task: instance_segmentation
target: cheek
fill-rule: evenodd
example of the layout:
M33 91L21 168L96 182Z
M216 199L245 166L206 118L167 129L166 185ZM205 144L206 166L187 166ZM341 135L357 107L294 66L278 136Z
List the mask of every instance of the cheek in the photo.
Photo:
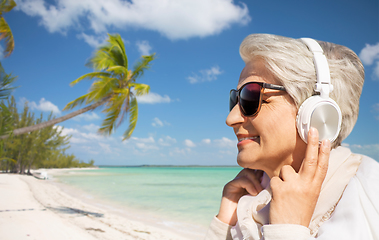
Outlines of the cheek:
M296 124L296 112L290 108L286 108L278 108L270 113L269 116L266 116L264 122L265 122L264 131L262 131L266 137L275 136L276 139L279 140L296 138L297 133Z

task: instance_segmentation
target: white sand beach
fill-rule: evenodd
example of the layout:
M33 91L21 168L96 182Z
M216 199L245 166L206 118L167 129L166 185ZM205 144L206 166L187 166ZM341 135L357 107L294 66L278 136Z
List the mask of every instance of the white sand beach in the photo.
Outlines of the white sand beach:
M118 239L144 239L149 240L162 239L169 240L202 239L204 235L203 231L190 233L183 231L173 231L169 229L150 224L149 221L137 221L113 213L109 211L84 202L67 194L50 181L42 180L37 179L31 176L12 174L0 174L0 233L1 239L13 240L24 239L36 239L40 240L49 239L61 240L74 239L107 239L111 240Z

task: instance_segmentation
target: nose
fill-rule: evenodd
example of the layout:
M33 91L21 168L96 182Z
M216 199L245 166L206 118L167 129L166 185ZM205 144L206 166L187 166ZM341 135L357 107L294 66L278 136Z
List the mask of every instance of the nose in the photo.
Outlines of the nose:
M228 115L226 119L226 124L231 127L232 127L238 124L242 124L245 121L246 117L242 115L241 111L240 110L239 104L236 104L233 108Z

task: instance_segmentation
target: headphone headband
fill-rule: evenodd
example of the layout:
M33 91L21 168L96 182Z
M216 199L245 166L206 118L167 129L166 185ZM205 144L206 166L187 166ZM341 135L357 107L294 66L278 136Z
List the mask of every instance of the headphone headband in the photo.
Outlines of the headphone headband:
M323 50L317 41L313 39L309 38L301 38L301 39L307 46L309 50L313 52L313 61L315 66L317 79L317 83L315 87L315 91L320 93L321 98L329 98L329 94L333 89L333 85L331 84L330 77L330 72L326 56L324 54Z

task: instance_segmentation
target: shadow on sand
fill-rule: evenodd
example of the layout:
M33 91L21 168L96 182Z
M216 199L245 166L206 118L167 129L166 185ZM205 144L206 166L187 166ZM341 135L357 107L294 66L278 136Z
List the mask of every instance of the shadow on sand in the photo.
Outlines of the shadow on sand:
M80 209L72 208L62 206L60 207L45 207L48 209L52 211L68 214L79 214L87 216L91 216L99 218L104 216L104 214L100 213L91 212L87 211L84 211Z

